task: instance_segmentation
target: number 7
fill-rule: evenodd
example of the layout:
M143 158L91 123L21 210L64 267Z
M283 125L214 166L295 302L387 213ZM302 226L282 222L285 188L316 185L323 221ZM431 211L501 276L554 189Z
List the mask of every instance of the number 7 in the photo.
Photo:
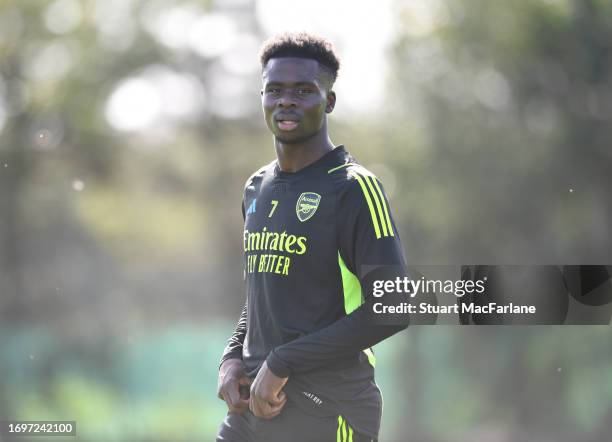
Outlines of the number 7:
M272 208L268 216L268 217L272 217L273 214L278 204L278 201L276 200L271 200Z

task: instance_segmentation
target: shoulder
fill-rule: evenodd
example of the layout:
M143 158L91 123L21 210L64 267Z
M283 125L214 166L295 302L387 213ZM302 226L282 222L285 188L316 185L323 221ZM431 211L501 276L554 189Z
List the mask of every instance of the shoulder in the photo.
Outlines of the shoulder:
M249 176L245 183L244 188L245 191L250 187L255 185L257 182L261 181L262 178L268 171L273 170L277 160L274 160L269 163L261 167Z
M342 189L339 195L337 209L344 219L343 223L360 223L363 229L372 233L376 239L386 238L395 236L389 204L382 185L374 173L359 164L352 164L345 167Z
M355 161L351 161L331 169L328 173L340 197L344 197L364 199L367 195L368 198L381 195L380 182L374 173L365 167Z

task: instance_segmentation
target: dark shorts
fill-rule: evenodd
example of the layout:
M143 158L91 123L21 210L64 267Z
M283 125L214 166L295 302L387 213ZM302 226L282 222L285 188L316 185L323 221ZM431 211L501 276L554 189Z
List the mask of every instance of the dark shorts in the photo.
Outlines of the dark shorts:
M291 401L288 401L280 414L274 418L269 420L257 418L249 410L243 414L228 414L220 427L216 441L231 442L376 442L372 438L356 433L349 423L342 416L328 417L319 417L306 414Z

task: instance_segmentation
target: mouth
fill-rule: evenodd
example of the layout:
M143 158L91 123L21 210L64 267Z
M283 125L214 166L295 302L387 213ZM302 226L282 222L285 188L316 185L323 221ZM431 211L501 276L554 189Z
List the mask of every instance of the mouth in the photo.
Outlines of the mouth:
M277 124L279 128L280 129L284 131L290 131L296 129L298 125L298 121L288 120L277 120Z
M299 117L292 115L286 115L280 114L275 117L276 124L280 130L285 131L291 131L296 129L299 123Z

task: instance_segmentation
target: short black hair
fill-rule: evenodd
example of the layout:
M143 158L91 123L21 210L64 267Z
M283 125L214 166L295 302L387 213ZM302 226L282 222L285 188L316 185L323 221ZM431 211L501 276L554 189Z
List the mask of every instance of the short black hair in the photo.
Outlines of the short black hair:
M297 33L283 33L272 37L264 42L260 54L260 61L263 70L269 60L273 58L294 57L312 59L316 60L319 64L330 76L330 87L335 82L340 65L339 59L331 42L319 36L304 32Z

